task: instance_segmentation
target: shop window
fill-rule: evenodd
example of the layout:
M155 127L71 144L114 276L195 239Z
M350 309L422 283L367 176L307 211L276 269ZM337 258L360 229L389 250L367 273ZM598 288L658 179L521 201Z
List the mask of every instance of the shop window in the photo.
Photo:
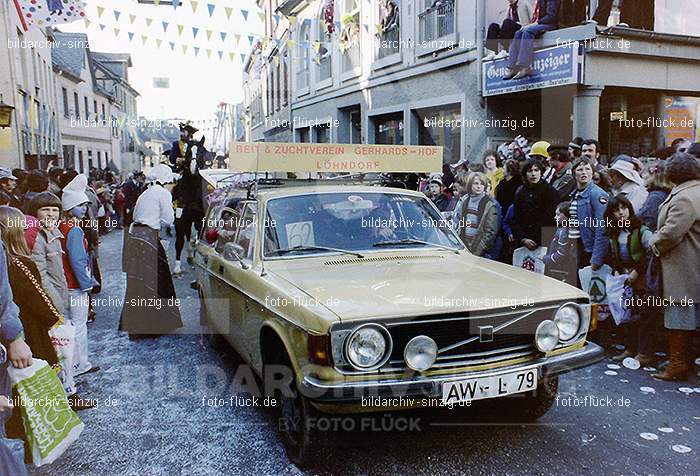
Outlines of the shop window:
M308 128L297 129L298 138L297 142L302 143L309 143L310 141L310 129Z
M400 0L380 0L378 7L379 11L379 22L377 26L377 37L378 41L377 58L379 59L400 53Z
M355 110L350 113L350 143L354 144L358 144L362 143L362 134L361 111L359 110Z
M459 161L461 148L460 107L458 104L429 108L419 109L414 111L418 123L419 141L419 145L438 146L443 146L443 163L454 163Z
M419 26L419 42L430 42L454 33L455 31L455 0L423 0L423 11L418 14Z
M316 135L316 143L330 143L330 129L329 125L325 124L326 125L320 125L315 127Z
M342 72L350 72L360 67L360 5L359 0L343 0L343 7L341 19L341 29L338 40L338 47L342 57Z
M375 131L375 144L387 144L392 145L404 143L404 120L402 111L397 113L395 113L377 116L373 119Z

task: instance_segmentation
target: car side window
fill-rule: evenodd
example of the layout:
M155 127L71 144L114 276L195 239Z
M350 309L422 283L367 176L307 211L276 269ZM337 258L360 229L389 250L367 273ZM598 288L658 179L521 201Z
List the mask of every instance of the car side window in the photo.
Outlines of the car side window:
M257 203L253 202L246 203L241 216L237 234L236 243L242 247L244 252L242 258L252 262L255 239L257 219Z

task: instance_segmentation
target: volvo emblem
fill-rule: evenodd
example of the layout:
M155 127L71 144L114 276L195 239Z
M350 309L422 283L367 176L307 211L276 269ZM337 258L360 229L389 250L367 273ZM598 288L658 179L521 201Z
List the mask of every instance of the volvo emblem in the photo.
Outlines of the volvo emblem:
M479 342L482 343L493 342L494 338L494 327L490 325L488 326L479 326Z

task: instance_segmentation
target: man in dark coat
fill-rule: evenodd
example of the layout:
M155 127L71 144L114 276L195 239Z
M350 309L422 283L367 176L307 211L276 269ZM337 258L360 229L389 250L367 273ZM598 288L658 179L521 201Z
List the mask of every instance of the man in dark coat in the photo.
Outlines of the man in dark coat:
M198 130L188 123L179 123L180 135L180 139L173 142L170 151L169 159L171 164L177 168L184 162L188 146L192 140L194 135Z

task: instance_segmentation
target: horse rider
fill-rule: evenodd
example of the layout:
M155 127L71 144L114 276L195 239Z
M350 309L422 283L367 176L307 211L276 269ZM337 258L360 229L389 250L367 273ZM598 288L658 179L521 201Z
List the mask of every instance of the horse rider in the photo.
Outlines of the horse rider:
M193 126L188 122L179 124L180 134L180 139L173 142L170 151L169 159L171 164L177 169L180 169L185 160L187 150L193 139L194 134L199 130Z

